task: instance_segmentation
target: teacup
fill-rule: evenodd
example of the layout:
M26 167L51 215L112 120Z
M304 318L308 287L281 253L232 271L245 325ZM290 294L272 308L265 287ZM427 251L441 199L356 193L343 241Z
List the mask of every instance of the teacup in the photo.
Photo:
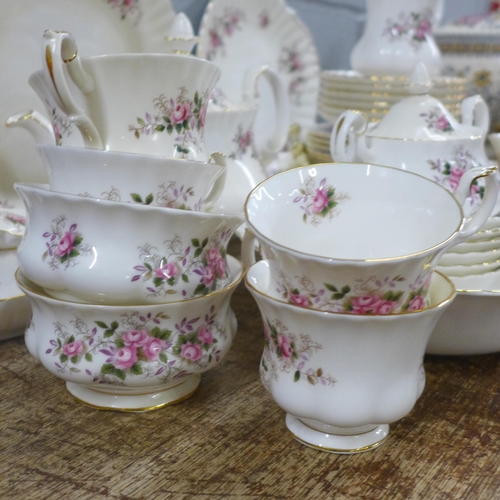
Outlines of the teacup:
M50 191L47 185L16 183L15 187L25 204L28 217L27 230L18 250L18 258L21 271L27 278L42 288L52 297L80 302L115 304L142 304L163 303L207 295L228 285L231 278L227 268L226 250L229 239L243 220L242 215L226 215L117 202Z
M263 260L252 266L245 275L245 284L258 304L264 324L264 350L260 365L260 374L262 382L280 408L287 412L287 427L298 440L307 445L326 451L341 453L356 453L376 448L389 433L389 424L402 418L410 412L425 387L424 352L430 335L439 318L451 303L455 295L455 288L447 278L435 272L431 278L429 307L421 311L387 315L363 316L307 310L282 302L275 290L268 261Z
M97 56L80 59L76 43L70 33L47 30L43 39L43 62L47 80L52 82L57 104L78 127L83 137L86 147L145 154L192 159L203 161L207 159L204 144L205 113L209 97L220 75L220 70L214 63L188 56L165 54L122 54ZM75 84L79 91L74 90ZM83 106L78 102L83 100Z
M200 374L219 364L228 352L236 331L236 319L230 308L230 298L241 279L241 265L235 258L229 257L230 278L228 286L207 296L164 304L108 306L99 304L83 304L53 299L18 271L16 280L31 302L34 315L26 330L26 343L29 351L50 372L66 382L67 390L81 401L98 408L128 411L142 411L158 408L186 398L195 391L200 381Z
M331 163L289 170L268 178L250 193L245 206L247 229L242 245L243 264L247 267L255 261L255 240L259 241L264 258L269 259L272 287L278 290L284 300L303 307L336 312L344 311L353 314L385 314L422 309L426 306L431 276L441 255L452 246L463 241L483 225L496 201L498 185L496 175L488 175L492 170L484 168L472 169L463 174L458 192L463 197L476 176L486 175L486 187L482 204L470 219L465 220L462 209L454 196L440 185L416 174L393 168L367 164Z
M116 201L131 202L157 206L201 211L210 208L224 189L226 175L225 156L214 153L213 158L217 164L118 152L49 145L45 144L37 146L48 173L50 188L55 191Z

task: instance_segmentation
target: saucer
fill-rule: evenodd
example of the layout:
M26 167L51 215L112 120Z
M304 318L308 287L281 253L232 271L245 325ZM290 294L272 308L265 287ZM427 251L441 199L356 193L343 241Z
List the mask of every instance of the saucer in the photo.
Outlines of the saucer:
M31 314L31 308L27 298L19 289L15 280L14 273L17 267L17 254L16 250L0 250L0 341L19 336L24 334L24 330Z
M329 432L321 431L307 424L302 420L290 414L286 414L286 426L295 439L301 443L311 448L322 451L335 454L357 454L367 452L373 450L382 444L389 434L389 425L385 424L373 426L366 426L368 430L364 428L357 431L354 429L343 429L326 426ZM329 433L336 430L340 433L337 434Z

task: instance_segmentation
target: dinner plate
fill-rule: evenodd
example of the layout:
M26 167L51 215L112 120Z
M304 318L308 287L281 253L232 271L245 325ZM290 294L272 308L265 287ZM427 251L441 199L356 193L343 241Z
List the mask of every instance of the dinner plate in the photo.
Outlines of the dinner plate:
M135 52L161 52L165 44L165 38L176 15L169 0L133 0L125 2L120 0L52 0L45 2L38 0L0 0L0 116L3 122L10 116L27 109L43 109L42 103L28 84L30 74L41 68L41 50L43 33L47 29L70 31L76 37L82 57L108 53ZM1 182L0 191L1 201L7 200L12 204L19 203L12 188L15 181L46 182L46 175L42 163L36 152L34 142L27 132L18 128L0 126L0 164Z
M18 287L14 275L17 265L17 257L16 250L2 250L0 253L0 341L8 339L23 334L26 325L31 315L31 308L28 300Z
M291 8L287 7L284 0L256 0L241 2L230 0L211 0L205 10L200 27L197 54L214 62L221 68L222 74L218 86L231 100L238 102L242 99L242 88L243 76L248 69L266 64L271 65L282 76L288 87L291 109L291 122L306 128L314 124L319 83L320 68L318 55L310 32ZM255 127L255 139L258 146L262 144L270 123L275 121L272 92L270 86L264 81L259 83L260 104Z

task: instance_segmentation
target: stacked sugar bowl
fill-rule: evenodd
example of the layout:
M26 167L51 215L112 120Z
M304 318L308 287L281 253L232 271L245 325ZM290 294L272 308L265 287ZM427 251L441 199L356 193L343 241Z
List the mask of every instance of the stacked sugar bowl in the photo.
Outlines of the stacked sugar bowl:
M315 448L338 453L356 453L370 450L380 445L389 433L389 424L409 414L425 385L423 358L427 342L436 323L455 296L453 282L435 270L439 258L450 246L463 241L485 222L496 200L497 180L487 168L478 168L463 175L460 188L468 190L475 175L487 175L483 202L475 214L465 222L462 208L453 195L437 183L418 175L390 167L351 163L331 163L289 170L269 178L254 189L245 205L247 229L243 242L243 264L250 267L244 281L258 304L264 323L265 345L260 367L262 382L280 407L287 412L286 423L289 430L300 442ZM254 250L257 239L265 260L255 263Z
M18 284L32 302L33 318L25 333L28 349L51 372L66 381L67 388L77 399L96 408L135 411L154 409L187 398L200 384L200 374L218 364L229 350L237 322L228 302L242 275L241 264L226 253L229 240L243 220L242 214L226 215L207 212L224 187L225 167L221 155L214 154L215 164L207 160L203 138L206 102L219 76L219 69L210 62L186 56L159 54L134 54L110 55L79 59L76 44L69 33L50 31L44 35L44 92L56 102L67 123L78 128L85 146L38 145L49 174L49 185L18 183L15 187L27 207L27 230L18 250ZM68 136L61 132L52 138L64 144ZM81 91L74 95L75 84Z

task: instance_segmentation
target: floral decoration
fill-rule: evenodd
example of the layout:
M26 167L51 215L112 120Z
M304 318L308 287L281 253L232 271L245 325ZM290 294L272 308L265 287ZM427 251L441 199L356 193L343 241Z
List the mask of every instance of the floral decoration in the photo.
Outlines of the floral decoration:
M289 303L297 306L331 312L339 312L363 315L382 315L400 312L421 310L427 306L427 295L432 274L430 266L426 268L406 290L399 289L400 284L407 279L400 275L379 279L375 276L371 276L365 279L357 279L353 285L346 284L342 286L329 283L323 283L323 287L318 288L312 280L303 274L292 279L283 272L279 273L277 291L283 299Z
M444 132L451 132L454 130L451 124L447 118L439 107L432 107L428 112L418 115L425 119L427 127L432 130L433 129L437 131Z
M206 56L209 61L218 55L218 52L225 56L225 38L230 37L237 31L241 30L241 25L245 20L245 13L239 9L226 8L221 16L214 18L212 27L209 30L209 40L207 54Z
M270 15L267 9L263 9L259 14L259 24L260 28L266 28L269 26L270 22Z
M217 313L214 305L205 313L196 317L184 318L172 327L169 316L165 312L143 315L136 311L125 313L115 320L110 322L96 320L90 325L76 316L67 325L60 322L55 323L54 338L50 340L46 353L56 357L55 365L59 373L78 373L84 370L87 375L93 377L93 383L104 383L119 384L131 377L141 378L156 377L162 382L187 376L208 368L221 359L220 342L228 337L225 329L216 319ZM94 372L94 367L88 363L98 364L99 370Z
M387 19L386 23L386 27L383 31L383 35L387 37L391 41L396 41L407 40L414 49L418 50L420 46L432 32L432 9L426 9L421 12L412 12L408 13L402 12L397 16L397 20Z
M323 373L323 369L310 367L310 359L314 353L324 348L319 343L312 341L309 335L303 334L296 334L289 331L287 326L277 319L273 321L265 318L264 323L264 337L265 343L260 365L260 373L263 384L267 389L271 379L279 380L279 372L289 373L293 372L293 379L295 383L304 380L313 385L320 384L326 386L333 386L336 381L332 376Z
M42 261L47 261L51 269L59 269L62 265L65 269L76 265L78 261L77 257L81 255L86 255L92 253L92 248L87 244L83 243L83 236L77 230L77 224L74 223L70 225L69 229L66 229L67 221L66 216L62 215L52 221L50 231L43 233L43 237L47 239L46 244L47 249L42 256Z
M187 91L186 87L181 87L179 95L175 98L169 98L163 94L153 100L156 115L146 112L144 118L137 117L137 126L129 125L129 131L134 132L136 138L140 139L141 135L148 135L156 133L166 133L170 135L175 134L176 151L183 158L187 158L192 147L197 154L203 150L203 132L208 100L208 90L201 94L196 91L192 100L187 97Z
M346 194L338 193L336 195L335 189L327 184L327 179L324 177L316 188L315 177L308 177L303 183L302 188L299 189L301 196L296 197L293 201L295 203L301 203L300 208L304 211L303 218L304 223L310 222L314 225L319 225L325 217L331 219L340 213L337 207L339 203L349 199Z
M236 150L231 152L228 156L233 159L241 159L246 154L247 150L252 150L252 156L256 156L253 150L253 133L252 129L244 130L242 125L238 124L237 132L232 140L232 142L236 144Z
M132 17L135 25L137 23L141 15L139 5L139 0L105 0L111 8L115 9L119 12L121 20L125 20L128 17Z
M295 104L299 104L302 89L301 88L305 80L304 76L302 74L304 67L302 60L301 60L299 51L294 47L282 47L278 61L278 68L285 73L289 75L289 82L288 91L291 101Z
M177 235L171 240L166 240L163 252L149 244L139 247L139 256L142 260L141 264L134 266L134 269L139 272L131 278L133 282L140 280L146 284L146 290L151 297L166 296L180 292L183 297L188 297L188 292L181 287L183 283L189 283L195 279L198 284L190 296L194 297L205 295L218 289L226 284L229 277L229 272L226 259L226 246L232 234L231 230L223 228L213 236L200 242L198 239L192 239L190 245L185 246L181 238Z
M17 228L24 228L26 225L26 217L13 213L9 212L5 212L7 213L4 213L4 219L9 222L15 224Z
M73 130L73 125L70 121L68 117L63 113L61 114L55 106L52 106L46 99L46 107L51 110L51 122L54 134L55 140L56 145L60 146L63 143L63 139L68 137L72 134Z
M433 180L447 189L451 192L455 193L459 185L462 175L468 170L479 165L479 163L473 155L468 150L461 146L453 149L451 159L444 159L440 158L433 160L427 160L435 174ZM471 202L472 206L476 206L484 196L484 185L480 185L476 179L471 186Z

